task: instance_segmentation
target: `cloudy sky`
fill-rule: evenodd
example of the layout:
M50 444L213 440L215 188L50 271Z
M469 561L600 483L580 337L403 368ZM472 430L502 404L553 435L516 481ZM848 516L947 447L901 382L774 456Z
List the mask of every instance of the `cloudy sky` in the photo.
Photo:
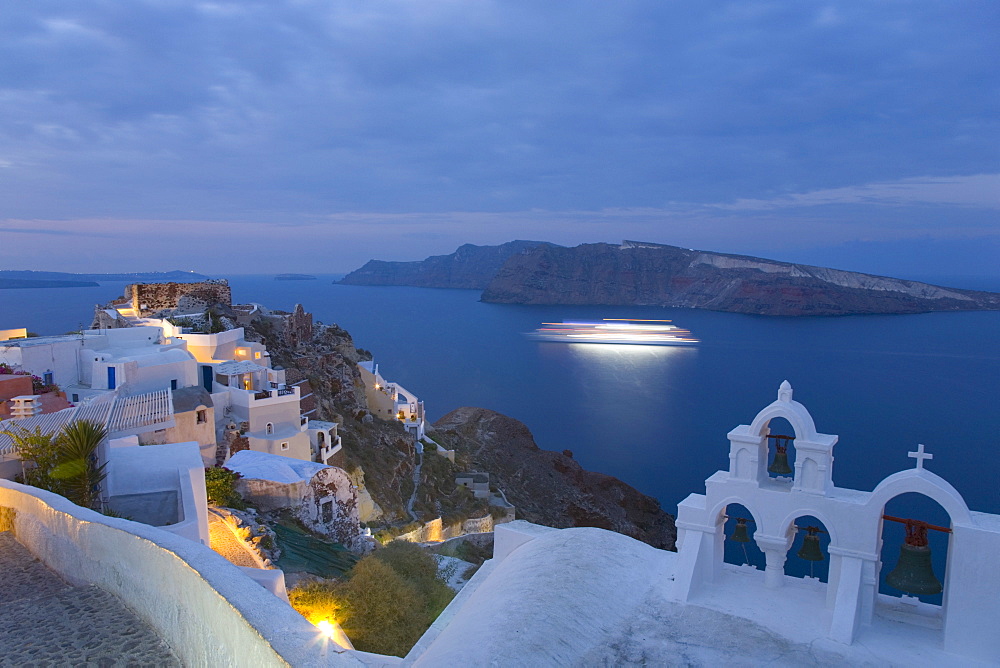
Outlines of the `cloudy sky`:
M566 244L635 239L904 275L1000 274L1000 2L975 1L763 2L434 0L334 1L36 0L4 3L0 16L0 268L99 271L188 268L208 273L347 272L369 259L416 259L453 250L462 243L497 243L522 237Z

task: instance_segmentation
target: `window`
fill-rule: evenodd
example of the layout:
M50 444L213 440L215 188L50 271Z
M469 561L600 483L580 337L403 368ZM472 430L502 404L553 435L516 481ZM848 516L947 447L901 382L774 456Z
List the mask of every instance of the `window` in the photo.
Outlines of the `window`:
M54 382L54 375L52 371L47 371L43 373L43 383L46 385L52 385Z
M196 411L196 420L197 424L203 424L207 422L207 409L201 409Z
M273 424L269 422L269 423L266 424L265 428L265 432L268 436L269 435L273 434L274 431Z
M281 442L280 449L283 451L287 451L289 448L289 443L287 442Z
M261 354L258 350L258 352L255 352L255 359L259 359L261 358Z
M178 388L178 380L176 379L172 379L170 383L171 387L171 390L177 390Z
M74 403L78 403L79 401L79 395L75 393L73 394L72 395L72 402Z

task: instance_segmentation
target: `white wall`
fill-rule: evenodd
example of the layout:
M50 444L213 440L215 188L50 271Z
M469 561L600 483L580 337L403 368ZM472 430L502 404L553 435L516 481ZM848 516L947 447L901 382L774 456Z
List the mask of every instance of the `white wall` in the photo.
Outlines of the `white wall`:
M170 490L177 490L181 506L180 521L163 529L205 545L209 544L207 501L203 463L197 442L142 446L137 445L112 447L108 451L108 474L105 485L107 496L113 496Z
M81 347L79 337L46 337L42 339L30 339L23 342L25 346L5 346L0 343L0 362L5 362L40 376L46 371L52 370L54 382L63 387L77 382L78 370L76 354Z
M7 481L0 481L0 507L14 509L13 529L17 540L49 567L74 584L94 584L118 597L166 641L185 666L360 666L399 665L398 659L350 651L325 641L319 631L286 604L209 548L146 525L107 517L75 505L58 495Z

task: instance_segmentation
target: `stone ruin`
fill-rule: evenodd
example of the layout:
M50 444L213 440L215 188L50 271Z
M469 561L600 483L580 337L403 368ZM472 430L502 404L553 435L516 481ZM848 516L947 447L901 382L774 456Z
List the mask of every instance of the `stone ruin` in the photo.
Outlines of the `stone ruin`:
M225 279L219 279L193 283L140 283L127 285L124 293L138 317L154 317L172 312L191 313L203 311L210 306L222 305L228 308L232 306L231 288Z

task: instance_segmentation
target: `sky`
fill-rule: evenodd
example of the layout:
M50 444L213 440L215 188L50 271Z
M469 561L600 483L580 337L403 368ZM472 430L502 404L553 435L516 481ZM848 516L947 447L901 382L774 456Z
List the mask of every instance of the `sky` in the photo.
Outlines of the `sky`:
M0 16L0 268L81 271L193 270L205 273L347 272L371 259L414 260L461 246L532 238L568 245L631 239L904 276L965 275L1000 276L1000 3L993 0L841 2L504 0L320 1L36 0L4 3Z

